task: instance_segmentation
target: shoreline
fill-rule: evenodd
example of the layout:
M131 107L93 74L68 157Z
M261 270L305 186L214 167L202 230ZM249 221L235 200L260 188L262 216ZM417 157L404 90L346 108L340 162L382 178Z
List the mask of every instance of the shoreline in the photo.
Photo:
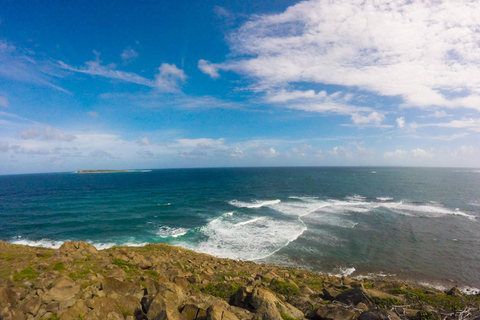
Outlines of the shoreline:
M219 257L212 254L197 251L179 246L163 243L150 243L146 242L140 243L128 243L119 245L112 243L95 243L84 241L90 244L98 251L108 250L114 248L141 248L151 245L167 245L191 251L197 254L203 254L211 256L217 259L226 259L253 263L259 265L266 265L284 268L288 268L297 269L314 273L319 275L339 278L344 277L349 277L355 280L376 281L398 281L407 284L419 285L422 287L443 291L447 290L454 286L459 288L461 292L467 295L473 295L480 294L480 287L475 286L470 283L464 283L456 280L434 278L423 275L411 274L403 276L383 270L376 272L367 272L351 276L353 273L358 272L354 266L350 267L344 267L340 266L335 268L339 272L317 271L306 266L297 267L292 265L292 263L275 263L267 261L263 258L251 260L239 258L235 259ZM70 242L70 240L62 241L48 241L44 240L34 241L24 241L20 239L16 242L2 241L6 243L34 248L41 248L57 250L66 242ZM37 243L37 245L31 243L33 242Z
M80 319L121 319L232 320L353 319L369 316L379 319L457 319L462 312L480 317L480 296L465 295L455 287L446 292L422 286L395 281L365 279L357 280L345 276L340 278L299 269L228 259L224 259L165 244L150 244L140 247L130 247L122 246L99 250L89 243L65 241L59 249L27 246L0 241L0 305L5 306L0 311L2 319Z

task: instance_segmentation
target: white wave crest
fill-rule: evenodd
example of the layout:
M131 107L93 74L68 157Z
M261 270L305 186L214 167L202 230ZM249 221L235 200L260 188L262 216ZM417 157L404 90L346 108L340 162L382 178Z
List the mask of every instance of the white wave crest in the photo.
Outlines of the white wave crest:
M243 207L248 208L259 208L270 205L279 203L282 201L278 199L276 200L268 200L262 201L256 200L250 203L246 202L242 202L237 200L234 200L227 202L231 205L241 208Z
M394 199L390 197L376 197L377 200L382 201L391 201Z
M188 232L189 229L183 228L176 228L165 226L161 226L156 233L159 236L163 238L172 237L176 238L177 237L184 235Z
M18 244L25 245L33 247L40 247L57 249L61 247L65 242L70 240L55 241L50 239L32 240L22 238L22 237L18 236L11 241L7 241L13 244ZM87 240L87 242L93 245L96 249L101 250L110 248L116 246L120 246L139 247L144 246L148 244L147 242L136 242L132 240L117 243L113 242L101 243L103 242L95 242Z
M213 255L218 257L247 260L255 260L265 258L273 254L298 238L307 228L303 222L299 219L289 220L277 219L273 217L254 217L243 215L239 217L222 215L205 226L200 229L201 233L206 236L206 240L196 244L185 242L178 245L197 251Z

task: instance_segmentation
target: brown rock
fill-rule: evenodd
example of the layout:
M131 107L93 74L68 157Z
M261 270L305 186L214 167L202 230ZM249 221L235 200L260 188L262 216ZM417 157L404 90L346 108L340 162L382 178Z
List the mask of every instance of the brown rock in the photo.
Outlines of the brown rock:
M332 303L327 305L322 305L313 312L309 314L309 318L316 320L352 320L356 318L357 314L343 306L344 305Z
M160 287L157 295L151 300L147 306L147 316L149 319L157 317L160 313L168 308L177 310L180 305L184 302L186 298L182 289L176 285L172 283L163 283ZM174 316L172 313L164 314L165 317L169 315Z
M332 287L328 287L330 288L325 288L322 290L322 294L321 296L326 300L334 301L335 299L339 294L339 292Z
M152 318L152 320L186 320L185 316L180 313L176 308L173 308L169 306L170 307L168 307L160 312L156 317Z
M36 316L39 310L41 305L41 301L40 297L36 296L37 297L33 297L26 299L24 299L20 305L20 308L27 314L31 314L32 316Z
M186 304L182 307L181 312L181 314L188 320L196 320L200 311L201 310L202 310L206 317L206 311L203 309L198 308L196 305L190 304Z
M136 286L133 282L127 281L120 281L114 278L110 277L106 277L102 280L102 284L103 290L107 296L110 295L114 293L118 295L133 295L135 291L136 287Z
M121 295L121 296L114 298L113 298L117 303L118 305L122 307L126 314L130 315L134 315L134 313L137 308L141 308L140 300L137 298L133 296L129 295Z
M352 289L345 291L336 297L335 299L346 304L349 304L356 305L361 302L364 303L368 304L369 303L369 299L368 298L367 293L364 289L358 288L356 289Z
M278 319L279 313L283 313L291 317L298 319L301 319L305 316L302 312L291 305L278 299L275 294L265 289L259 288L254 288L248 303L255 309L259 312L264 314L268 317L272 319Z
M186 289L190 287L190 284L188 280L184 277L174 276L173 278L173 282L177 285L183 289Z
M400 319L395 313L385 310L381 309L377 309L377 310L368 311L363 313L359 316L358 320L400 320Z
M0 287L0 309L4 308L5 307L14 307L16 304L16 296L15 292L11 289L6 287L2 287L1 289Z
M61 301L68 300L74 298L76 294L80 291L80 286L76 284L73 280L66 276L62 275L55 279L52 284L52 288L42 297L42 301L47 303L51 301Z
M83 318L85 320L109 319L108 320L124 319L123 315L120 309L114 300L110 298L99 298L94 300L93 305L93 309L86 314Z
M456 286L452 288L446 292L446 294L452 296L456 297L460 297L464 295L462 293L457 286Z
M78 320L80 315L81 316L82 316L89 312L90 309L87 307L86 303L82 300L77 300L74 305L73 305L66 311L61 314L60 319L61 320Z
M217 304L213 304L213 305L209 307L207 311L207 315L206 319L209 320L238 320L237 316L231 312L226 309L224 305Z

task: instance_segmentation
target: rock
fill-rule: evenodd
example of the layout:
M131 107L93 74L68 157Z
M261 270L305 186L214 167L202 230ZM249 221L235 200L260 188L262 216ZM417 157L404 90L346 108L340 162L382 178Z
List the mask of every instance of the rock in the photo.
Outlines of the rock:
M206 318L206 310L200 308L195 305L191 304L186 304L182 307L181 312L181 314L188 320L199 320L200 317L201 319Z
M207 313L206 319L209 320L238 320L237 316L233 313L229 311L225 308L225 306L217 304L214 304L208 308Z
M119 281L124 281L126 276L126 272L122 269L119 268L115 269L109 270L109 272L107 272L106 277L110 277L115 279Z
M114 293L118 295L133 295L135 291L136 287L136 286L133 282L127 281L120 281L114 278L110 277L106 277L102 280L101 284L106 295L111 295Z
M4 314L2 311L2 315L0 317L4 318L7 320L26 320L26 318L23 312L18 308L7 308L6 312Z
M358 315L341 304L331 303L333 304L323 305L319 306L314 312L309 313L309 318L316 320L354 320Z
M184 277L174 276L173 279L172 279L175 284L183 289L188 289L190 286L190 284L188 280Z
M6 287L2 287L1 289L0 287L0 309L6 307L14 307L16 304L16 298L15 292L11 289Z
M153 300L149 302L147 306L147 316L149 319L153 319L163 311L167 310L167 308L176 310L182 304L183 304L186 298L182 289L176 285L172 283L163 283L160 287L158 293ZM163 316L178 316L172 313L168 313Z
M80 286L76 284L73 280L66 276L61 275L56 279L52 282L52 288L42 297L42 301L46 303L53 301L61 301L68 300L74 298L76 294L80 291Z
M464 295L462 293L457 286L456 286L452 288L446 292L446 294L452 296L456 297L460 297Z
M278 299L275 294L265 289L255 287L250 297L248 303L258 312L266 315L267 318L274 319L278 319L279 315L281 319L280 313L284 313L288 316L298 319L301 319L305 316L302 312L289 304Z
M126 312L125 313L130 315L134 315L134 313L137 308L141 308L141 304L139 299L133 296L129 295L121 295L121 296L114 298L112 298L116 301L118 305L122 307L122 312Z
M86 304L83 300L77 300L69 309L61 314L60 319L61 320L78 320L80 316L82 317L90 311Z
M149 317L149 319L156 320L186 320L185 316L180 313L176 308L172 308L171 306L167 306L167 308L161 311L156 317L152 318Z
M110 298L98 298L94 300L92 305L93 309L85 315L82 319L85 320L91 320L104 319L109 320L124 319L123 315L120 309L114 300ZM78 320L78 315L77 318Z
M322 295L321 295L325 300L334 301L335 299L339 294L339 292L332 287L328 288L324 288L322 291Z
M40 297L36 296L28 299L24 299L20 304L20 308L27 314L31 314L32 316L36 316L39 310L41 305L41 301Z
M358 289L352 289L345 291L336 297L335 299L346 304L356 305L361 302L364 303L368 304L369 300L367 294L365 290L360 288L356 288Z
M394 313L386 310L380 309L376 309L378 310L367 311L363 313L359 316L358 320L400 320L400 318Z
M78 253L84 255L90 254L92 255L97 253L98 251L92 244L85 242L81 241L75 242L77 241L66 241L59 249L59 251L70 252Z

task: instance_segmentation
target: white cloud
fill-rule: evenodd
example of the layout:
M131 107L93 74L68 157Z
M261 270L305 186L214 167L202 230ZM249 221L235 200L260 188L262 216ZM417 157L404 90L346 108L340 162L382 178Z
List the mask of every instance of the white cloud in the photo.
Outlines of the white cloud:
M385 152L384 154L384 158L402 158L406 156L408 151L397 149L393 152Z
M393 152L385 152L383 156L387 159L393 159L414 158L434 158L435 156L432 152L428 152L420 148L416 148L409 151L398 149L397 149Z
M67 70L79 73L87 74L93 76L99 76L111 79L115 79L120 80L126 82L133 83L154 88L156 87L155 81L142 77L134 73L127 72L116 70L114 65L109 65L107 66L101 65L101 62L97 56L95 61L89 61L85 63L85 67L76 68L69 65L61 61L58 62L60 67Z
M8 108L9 106L9 102L7 98L5 97L0 96L0 107L4 107Z
M371 123L376 125L380 125L381 123L385 118L386 117L382 114L377 112L373 112L365 116L363 116L359 114L353 114L352 117L352 121L356 124L369 124Z
M24 139L32 139L36 138L40 136L40 130L35 128L29 128L27 129L22 131L21 134L21 138Z
M460 120L453 120L449 122L437 123L425 124L417 125L420 127L439 127L448 128L465 129L469 129L476 132L480 132L480 118L474 119L476 118L464 118Z
M255 150L255 154L257 157L266 158L274 158L279 156L279 154L273 147L267 148L262 147L258 147L256 151Z
M9 143L8 142L0 141L0 152L6 153L5 152L9 151L10 147Z
M70 134L65 134L62 130L48 126L47 126L44 131L44 139L49 140L59 140L69 142L77 138L74 135Z
M94 111L91 111L87 112L87 114L94 118L96 118L100 115L96 112Z
M185 72L181 69L177 68L175 64L164 63L158 68L159 72L155 77L155 85L158 90L162 92L178 92L180 88L180 85L184 83L187 78Z
M415 158L433 158L434 156L434 154L426 151L422 149L418 148L416 149L411 150L411 155Z
M137 140L137 144L141 146L145 146L152 145L152 142L145 136L146 137L140 138Z
M475 154L475 148L472 146L468 146L462 145L457 151L453 153L453 156L458 157L464 157L471 156Z
M405 127L405 119L404 117L400 117L396 119L396 121L398 128L399 128L401 129Z
M208 61L201 59L198 62L198 68L204 73L210 75L211 78L219 78L220 76L218 72L218 68L213 64Z
M133 49L131 48L127 48L129 49L126 49L122 52L121 57L124 62L127 63L135 59L136 58L138 58L139 54Z
M214 64L215 69L230 70L246 75L256 81L255 88L266 91L270 88L280 88L299 82L336 85L358 88L386 96L402 96L405 106L425 107L434 106L470 108L480 110L480 36L477 17L480 12L480 1L398 1L390 2L341 0L337 1L312 0L298 3L279 14L254 16L230 37L233 58L222 63Z

